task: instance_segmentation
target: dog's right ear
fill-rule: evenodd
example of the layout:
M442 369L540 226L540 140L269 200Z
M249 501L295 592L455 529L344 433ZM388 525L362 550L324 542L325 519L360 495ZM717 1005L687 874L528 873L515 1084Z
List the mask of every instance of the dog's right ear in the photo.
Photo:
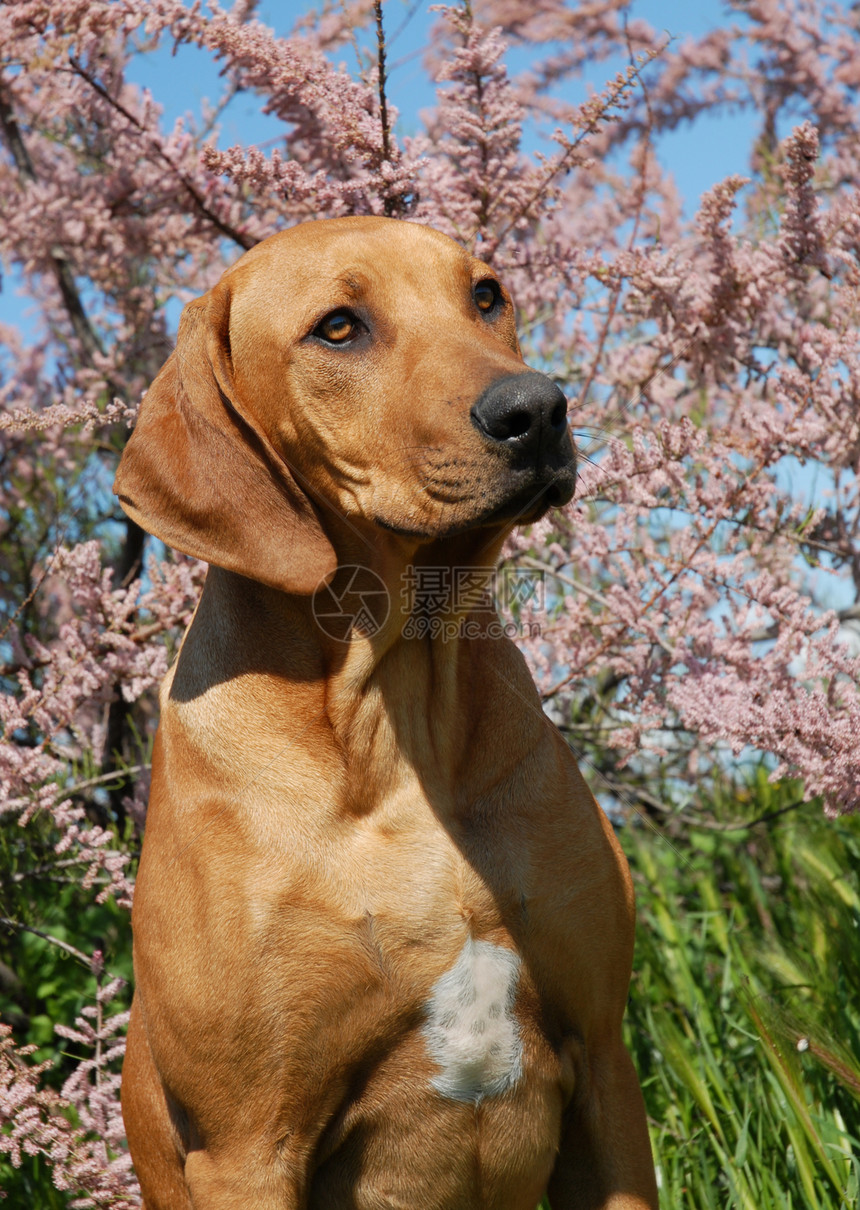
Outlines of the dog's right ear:
M146 530L182 552L291 593L310 594L336 568L336 556L320 522L319 510L249 416L243 413L233 398L229 337L229 289L223 282L207 295L185 306L176 347L145 396L136 426L125 448L113 487L126 513Z

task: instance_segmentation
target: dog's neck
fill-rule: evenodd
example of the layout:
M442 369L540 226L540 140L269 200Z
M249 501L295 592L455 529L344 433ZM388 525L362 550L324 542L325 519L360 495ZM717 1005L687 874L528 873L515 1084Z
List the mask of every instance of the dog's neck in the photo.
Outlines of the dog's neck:
M213 566L178 666L174 689L192 696L214 683L226 684L240 677L255 677L255 694L270 701L261 708L278 711L284 683L305 684L340 751L351 764L372 763L376 771L375 784L384 785L379 775L385 751L398 752L419 771L433 767L435 777L456 780L472 746L477 683L487 681L481 696L508 695L504 687L485 675L485 664L497 666L499 644L510 645L494 631L495 615L478 589L492 563L467 563L468 549L422 550L419 557L363 569L366 586L384 585L388 595L387 612L372 605L366 615L339 633L324 593L313 598L288 595ZM341 592L339 599L348 611L360 605L361 583L353 594ZM531 698L534 693L523 665L522 690ZM444 596L455 587L455 569L460 575L460 595ZM258 668L260 651L266 651L267 668ZM510 674L520 679L518 664Z

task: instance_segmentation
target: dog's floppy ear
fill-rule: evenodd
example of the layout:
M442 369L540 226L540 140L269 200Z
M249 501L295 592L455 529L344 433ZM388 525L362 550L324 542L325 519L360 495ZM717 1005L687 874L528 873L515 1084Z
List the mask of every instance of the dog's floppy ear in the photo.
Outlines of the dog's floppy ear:
M145 395L137 423L124 451L113 487L126 513L149 532L180 551L290 593L309 594L336 566L336 557L313 504L250 417L243 414L233 396L228 325L230 292L223 282L202 298L187 305L182 316L176 348Z

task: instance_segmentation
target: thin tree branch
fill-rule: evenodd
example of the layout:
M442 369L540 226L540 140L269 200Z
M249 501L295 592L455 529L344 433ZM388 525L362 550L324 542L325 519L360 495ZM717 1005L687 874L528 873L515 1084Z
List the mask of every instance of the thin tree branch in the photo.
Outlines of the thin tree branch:
M104 349L86 314L69 265L65 257L55 249L50 258L59 290L75 336L91 361L97 355L104 355ZM15 165L21 175L35 184L38 179L33 165L12 109L4 94L0 90L0 124Z
M382 0L374 0L374 6L377 40L378 92L379 100L383 158L385 162L391 163L391 146L390 127L386 91L386 46L382 10ZM389 217L393 216L398 208L395 199L386 193L383 205L384 214Z
M691 826L698 827L711 831L722 832L741 831L773 820L809 804L809 799L803 798L776 810L767 812L749 821L736 821L727 823L711 822L700 819L692 819L688 821Z
M669 38L663 45L645 54L641 63L633 70L623 86L613 83L609 90L610 94L604 106L596 116L590 119L584 129L564 147L561 154L529 196L517 209L494 238L493 248L497 247L518 222L529 215L535 203L543 197L553 180L574 166L574 160L581 144L597 130L599 123L624 94L640 76L642 70L663 52L673 39Z
M93 969L91 958L75 947L41 930L14 920L4 916L0 916L0 925L23 932L28 932L45 940L62 950L79 961L89 969Z
M226 237L232 240L245 250L249 250L257 244L258 240L240 231L225 221L208 207L201 195L175 162L168 156L159 143L133 113L109 93L99 81L86 70L78 60L70 56L69 61L74 71L92 87L115 111L119 113L141 134L147 137L154 152L171 169L200 214Z

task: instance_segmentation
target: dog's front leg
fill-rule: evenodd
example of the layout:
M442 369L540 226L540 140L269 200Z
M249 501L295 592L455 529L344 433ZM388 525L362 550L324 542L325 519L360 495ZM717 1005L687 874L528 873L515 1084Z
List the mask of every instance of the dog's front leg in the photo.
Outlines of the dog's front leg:
M127 1137L135 1169L143 1195L142 1210L193 1210L184 1175L184 1151L179 1132L172 1118L165 1092L153 1060L144 1024L140 999L136 994L132 1005L122 1077L122 1110Z
M567 1111L559 1153L549 1187L549 1198L553 1210L657 1210L658 1198L643 1099L632 1061L620 1041L605 1053L592 1055L578 1091Z
M246 1151L231 1148L220 1152L203 1150L189 1152L185 1167L185 1176L194 1210L302 1210L308 1204L303 1181L298 1181L280 1164L264 1163L254 1149Z
M300 1147L280 1147L275 1154L262 1154L258 1140L241 1136L242 1104L233 1109L234 1122L224 1122L224 1141L216 1148L203 1147L181 1111L172 1111L154 1064L144 1026L140 1001L136 996L132 1009L123 1074L122 1103L127 1136L143 1196L142 1210L231 1210L303 1210L307 1203L306 1178L308 1157Z

